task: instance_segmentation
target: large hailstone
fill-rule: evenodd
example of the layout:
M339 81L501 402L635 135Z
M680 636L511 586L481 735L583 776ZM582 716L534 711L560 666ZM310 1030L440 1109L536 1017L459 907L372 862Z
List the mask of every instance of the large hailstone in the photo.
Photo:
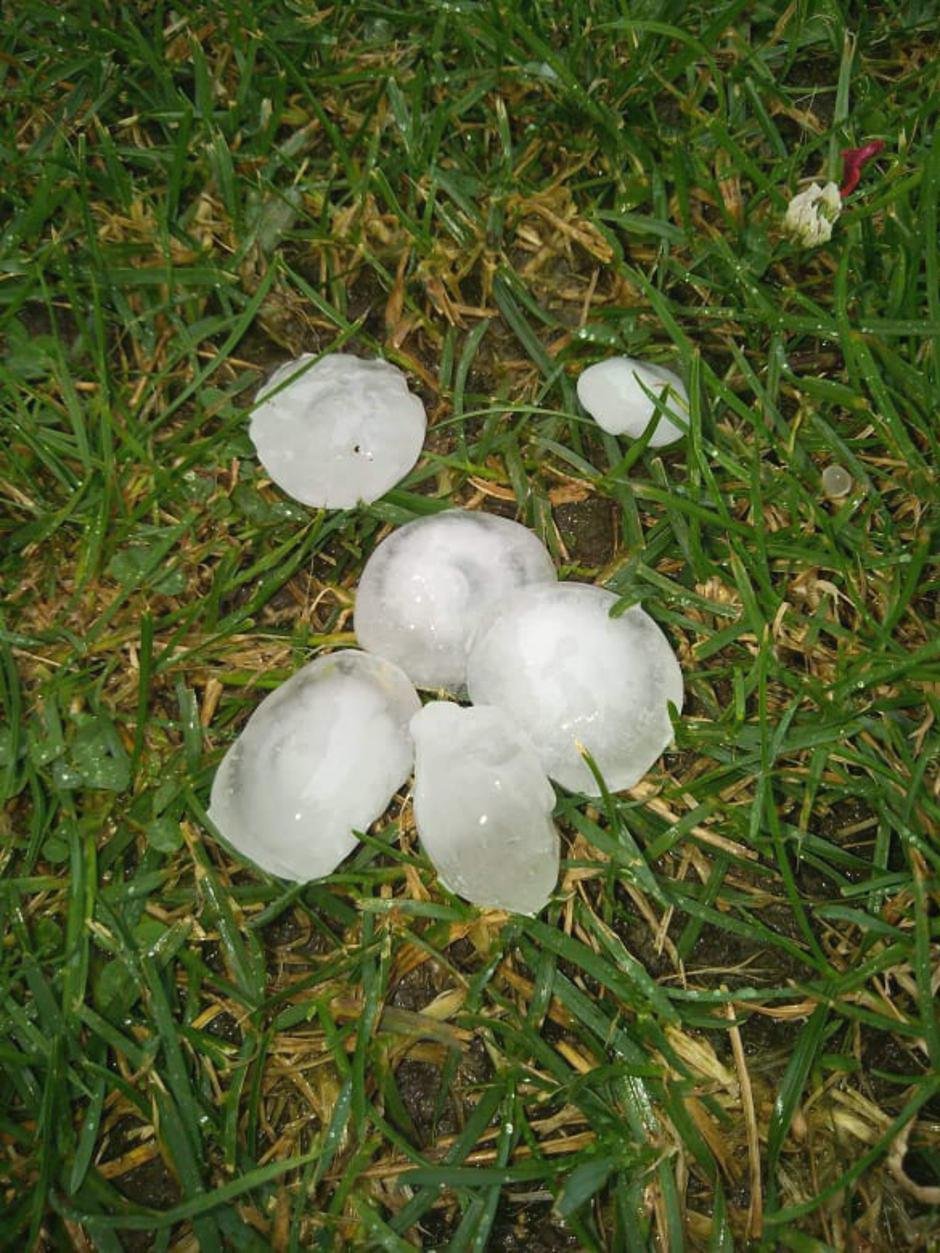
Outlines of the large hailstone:
M418 687L459 692L465 687L467 653L472 635L482 614L521 586L554 583L557 577L549 552L533 533L512 520L473 511L451 510L408 523L379 544L364 567L356 596L354 626L360 646L396 662Z
M673 738L667 703L682 707L683 683L679 664L663 632L643 610L635 606L616 619L608 616L618 597L595 586L564 582L550 587L532 587L514 595L479 628L468 661L468 687L471 701L504 709L533 742L546 773L568 789L592 796L598 795L597 783L578 749L582 745L591 755L612 792L634 787Z
M289 880L306 881L330 874L358 843L354 831L364 832L381 815L412 769L413 745L407 725L421 706L417 694L403 673L389 661L354 650L345 650L310 662L262 701L219 765L212 788L209 817L232 847L269 873Z
M481 907L501 908L520 914L535 914L546 904L557 882L559 867L558 835L551 818L556 797L531 744L502 710L484 706L468 708L440 701L427 704L410 723L416 751L414 802L415 821L420 839L440 878L450 890Z
M688 422L689 406L687 391L681 379L670 370L625 356L618 356L592 365L583 371L577 380L577 394L582 405L606 432L614 435L625 434L632 438L640 437L656 411L656 405L647 392L663 401L667 412L662 414L649 442L655 448L679 439L685 432L666 415L670 410L684 421Z
M304 370L314 356L307 354L278 368L259 393L260 402L252 414L249 433L260 459L273 481L291 496L310 506L340 509L374 501L400 481L417 462L424 440L427 419L422 401L410 392L403 372L383 360L364 360L345 353L329 354ZM299 373L274 396L270 393Z

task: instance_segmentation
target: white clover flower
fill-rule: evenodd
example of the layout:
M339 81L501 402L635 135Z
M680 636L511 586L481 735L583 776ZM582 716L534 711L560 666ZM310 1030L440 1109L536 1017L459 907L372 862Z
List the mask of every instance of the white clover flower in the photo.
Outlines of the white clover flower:
M808 188L791 199L784 220L784 229L800 243L807 247L815 247L831 239L833 226L841 211L842 201L838 185L831 181L822 187L814 181Z

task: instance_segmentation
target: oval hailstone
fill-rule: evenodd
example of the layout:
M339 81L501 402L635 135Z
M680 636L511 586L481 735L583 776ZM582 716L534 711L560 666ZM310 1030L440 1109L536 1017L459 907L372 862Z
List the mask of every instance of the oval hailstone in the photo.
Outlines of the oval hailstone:
M413 521L398 529L377 546L363 570L356 597L354 625L360 646L396 662L418 687L459 692L465 687L467 650L474 630L483 612L516 589L533 584L555 583L557 576L550 554L537 537L520 524L494 515L455 509Z
M583 371L577 380L577 394L582 406L609 435L625 434L632 438L641 436L657 409L647 392L662 399L667 411L661 416L649 442L653 448L678 440L685 432L667 417L669 410L684 421L688 421L688 396L682 380L670 370L625 356L618 356L592 365Z
M595 797L600 791L578 748L582 744L593 758L611 792L635 786L673 738L667 704L682 708L683 684L680 666L664 634L649 615L637 606L615 619L608 616L618 597L608 591L587 584L563 583L550 587L531 588L515 594L479 628L468 661L468 690L474 704L494 705L506 711L531 740L548 775L568 789Z
M390 662L355 650L346 650L314 660L265 697L223 759L213 782L209 817L231 846L270 874L301 882L329 875L358 843L353 831L365 831L384 811L413 768L413 746L407 724L421 707L417 694L403 673Z
M535 914L544 907L557 883L559 867L558 835L551 818L556 797L531 744L501 709L482 706L464 708L449 702L430 702L410 721L415 747L414 814L419 837L441 880L452 891L481 907L500 908L522 914Z
M421 400L409 391L405 377L398 368L382 360L364 360L343 352L327 355L305 370L314 357L308 353L278 368L259 393L260 402L252 413L249 432L261 462L273 481L291 496L310 506L340 509L374 501L401 480L415 464L421 452L426 430L426 414ZM275 396L270 392L285 384Z
M829 465L823 470L821 478L822 486L825 495L831 499L838 499L849 494L853 486L853 478L843 466L834 463Z

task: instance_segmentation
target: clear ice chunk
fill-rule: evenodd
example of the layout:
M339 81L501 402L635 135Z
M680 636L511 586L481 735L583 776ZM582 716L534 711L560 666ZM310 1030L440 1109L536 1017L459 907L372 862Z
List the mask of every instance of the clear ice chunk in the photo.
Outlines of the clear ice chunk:
M421 400L409 391L405 376L396 366L382 360L364 360L347 353L328 354L304 370L314 358L310 353L278 367L259 393L259 403L252 414L249 432L261 462L273 481L291 496L313 507L343 509L376 500L402 479L415 464L421 452L426 430L426 414Z
M358 843L353 831L364 832L380 816L413 768L413 744L407 725L421 706L416 692L400 669L386 660L354 650L345 650L313 660L263 700L221 762L212 787L209 816L223 837L240 853L272 875L303 882L330 874Z
M652 418L657 408L647 391L662 399L667 412L662 414L649 442L651 447L658 447L675 441L683 435L683 429L667 417L670 410L684 422L688 422L689 406L687 391L681 379L670 370L625 356L618 356L597 363L582 371L577 382L577 394L582 405L604 431L614 435L625 434L632 438L640 437Z
M667 703L682 708L683 682L680 667L668 640L652 618L637 606L614 618L608 616L618 597L606 590L586 584L562 583L549 587L533 587L517 593L480 625L468 661L468 692L474 704L495 705L507 712L533 743L546 773L565 788L594 797L600 790L578 747L582 746L591 754L611 792L634 787L673 738Z
M444 885L476 905L531 915L544 908L556 884L559 870L559 839L551 817L556 797L531 744L505 713L483 705L469 708L438 700L425 706L410 723L415 745L414 813L418 834Z
M457 693L465 688L467 650L480 616L516 589L533 584L555 583L557 576L550 554L538 538L524 526L505 518L479 512L454 509L408 523L388 536L373 552L363 571L356 596L354 626L360 646L396 662L418 687Z

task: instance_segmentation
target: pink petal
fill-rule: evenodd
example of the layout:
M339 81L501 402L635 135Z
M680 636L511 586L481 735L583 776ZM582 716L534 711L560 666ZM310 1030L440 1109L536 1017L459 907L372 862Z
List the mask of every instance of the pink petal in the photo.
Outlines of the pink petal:
M843 161L843 182L839 192L843 197L848 196L858 185L864 165L885 147L884 140L874 140L858 148L842 150L841 154Z

